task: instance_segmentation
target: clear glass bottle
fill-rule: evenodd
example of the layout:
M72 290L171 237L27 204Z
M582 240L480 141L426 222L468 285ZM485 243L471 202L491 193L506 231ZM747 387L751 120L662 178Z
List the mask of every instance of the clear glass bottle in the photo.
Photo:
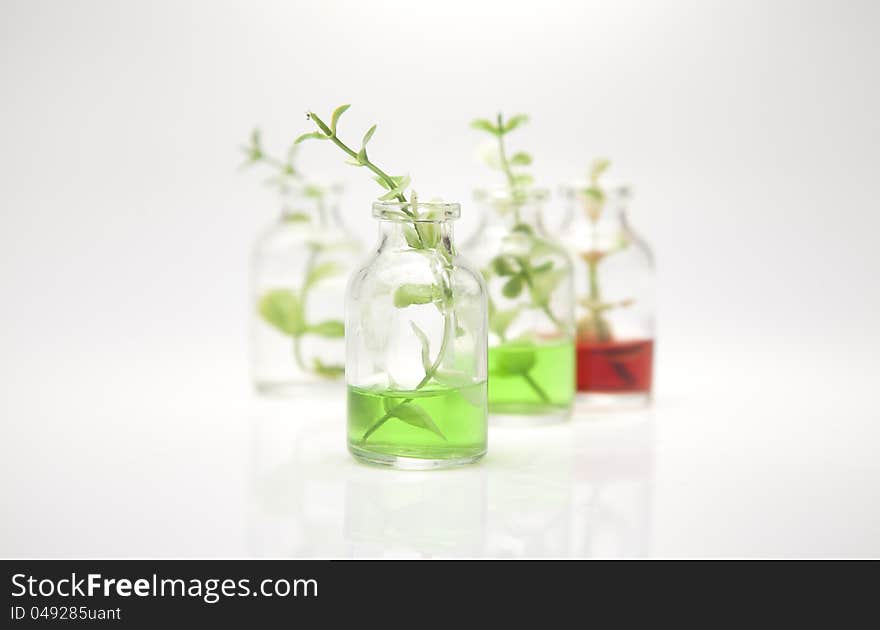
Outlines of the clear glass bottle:
M628 189L620 187L603 191L590 182L566 187L563 192L567 202L567 217L561 230L563 241L574 260L577 319L577 382L579 407L614 408L640 407L649 404L651 399L654 344L654 260L649 247L630 227L626 213L630 195Z
M545 190L515 191L476 191L476 198L484 207L483 224L463 248L464 254L480 268L488 286L489 304L489 410L493 422L508 424L543 424L567 419L570 415L574 398L574 336L572 266L564 247L549 237L544 231L540 219L542 206L549 196Z
M344 328L343 304L346 281L351 271L362 258L362 247L343 226L338 211L341 186L321 187L306 184L285 191L282 213L277 221L258 237L252 252L251 282L252 302L251 331L251 370L254 387L261 393L284 394L296 393L301 387L342 381L344 370Z
M373 216L379 220L379 241L371 257L351 278L346 298L346 379L348 387L348 447L356 459L370 463L410 469L449 467L475 462L486 453L487 444L487 352L486 341L487 307L485 287L479 272L462 259L454 247L452 221L459 217L459 204L378 202L373 204Z

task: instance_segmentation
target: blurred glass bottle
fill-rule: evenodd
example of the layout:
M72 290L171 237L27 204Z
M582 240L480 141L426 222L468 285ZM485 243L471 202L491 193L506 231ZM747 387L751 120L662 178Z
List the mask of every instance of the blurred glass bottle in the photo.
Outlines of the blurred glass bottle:
M344 297L347 278L362 257L362 247L345 228L339 216L340 185L326 187L298 182L284 190L282 212L277 221L259 236L252 253L251 288L252 295L251 354L252 379L256 390L265 393L293 393L302 385L343 381L345 357L344 330Z
M574 262L577 340L577 384L579 405L588 408L621 408L645 406L650 403L653 377L654 333L654 260L648 245L631 229L626 213L630 195L628 189L621 187L605 189L598 182L609 163L605 160L596 160L587 181L566 187L563 192L567 202L567 215L560 230L563 240Z
M474 197L483 207L483 220L476 233L464 245L463 252L482 272L487 284L489 299L489 410L492 421L505 424L540 424L568 419L574 399L573 295L571 262L563 246L545 233L539 220L541 209L549 194L543 189L504 188L496 190L477 190Z

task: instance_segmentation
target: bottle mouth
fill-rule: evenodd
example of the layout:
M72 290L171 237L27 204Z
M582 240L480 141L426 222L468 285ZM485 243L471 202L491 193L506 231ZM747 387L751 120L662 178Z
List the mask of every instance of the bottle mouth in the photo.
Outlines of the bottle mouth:
M372 206L373 216L378 219L398 222L415 223L434 223L458 219L460 215L460 204L456 203L436 202L403 202L375 201Z
M546 188L532 188L512 190L508 188L497 188L493 189L479 188L474 190L473 194L474 200L483 203L514 203L543 202L550 198L550 191Z
M580 199L589 194L589 191L595 187L587 181L577 181L561 186L559 190L561 196L566 199L571 200ZM632 196L632 189L626 185L618 184L620 185L600 186L601 190L605 193L606 199L613 200L616 202L625 202L630 200Z

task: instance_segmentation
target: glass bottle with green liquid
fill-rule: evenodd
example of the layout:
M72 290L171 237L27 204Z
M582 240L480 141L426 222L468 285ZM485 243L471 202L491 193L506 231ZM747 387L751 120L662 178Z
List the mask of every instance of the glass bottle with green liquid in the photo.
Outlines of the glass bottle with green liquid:
M345 302L348 451L360 462L407 469L447 468L472 463L484 456L487 448L487 300L483 277L458 254L453 237L453 223L460 215L459 203L421 202L414 191L408 192L410 177L390 175L370 159L366 148L377 127L371 127L362 138L359 151L337 136L337 124L348 105L335 109L328 124L310 112L309 116L319 129L298 139L328 140L348 155L350 165L367 169L384 191L373 205L373 217L379 221L379 239L369 259L350 276Z
M522 115L506 120L499 114L494 121L476 120L472 126L495 136L487 152L488 163L503 172L507 185L497 189L476 191L476 199L484 208L483 221L477 232L463 247L464 254L479 267L487 284L489 321L488 403L491 420L496 423L520 425L553 423L570 418L575 392L574 310L572 265L565 248L547 235L541 221L542 208L548 197L548 191L533 187L533 179L521 168L531 164L531 156L522 152L507 154L505 136L528 120Z

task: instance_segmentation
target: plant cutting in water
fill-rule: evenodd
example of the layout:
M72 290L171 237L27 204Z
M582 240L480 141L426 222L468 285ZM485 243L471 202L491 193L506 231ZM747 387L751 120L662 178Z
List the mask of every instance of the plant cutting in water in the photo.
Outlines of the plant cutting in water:
M586 310L585 315L577 320L577 332L579 340L591 342L607 342L613 340L613 333L605 314L612 309L631 306L633 301L629 299L617 302L603 302L599 279L599 264L611 255L625 249L629 243L625 238L620 238L614 248L602 250L598 245L598 235L595 228L602 215L608 195L600 184L600 177L611 165L607 159L600 158L593 161L588 176L588 185L577 191L583 204L583 209L593 229L593 241L591 249L577 253L587 265L588 273L588 294L579 300L578 304Z
M556 326L559 338L567 335L566 327L562 320L551 308L552 295L569 272L554 262L555 250L537 234L532 226L520 219L521 205L528 200L534 178L523 169L532 164L531 154L521 151L509 154L506 145L506 136L527 122L529 117L521 113L506 119L499 113L494 120L480 119L472 121L471 126L492 136L494 140L492 148L486 153L484 161L491 167L501 171L505 178L507 193L505 198L494 200L495 210L503 214L513 213L513 226L502 251L496 255L482 271L488 283L493 277L503 280L501 294L508 299L526 298L510 308L503 309L489 296L489 328L500 340L501 344L489 350L494 359L490 361L496 375L503 377L494 381L500 384L507 377L521 377L543 403L550 403L552 397L533 373L542 351L532 338L509 339L507 332L512 323L525 311L534 310L542 312ZM548 375L547 380L554 380Z
M359 148L355 148L338 137L338 122L350 105L342 105L334 110L328 124L312 111L307 116L318 129L298 137L296 143L308 140L330 141L348 156L346 162L354 167L365 168L373 174L373 179L385 190L378 200L400 203L398 215L403 223L406 242L409 247L439 261L435 274L435 281L430 284L402 283L393 290L393 308L402 309L417 305L433 304L443 316L443 336L435 358L431 358L432 354L428 337L413 321L409 322L412 333L420 345L423 376L412 389L397 388L393 382L387 390L366 389L350 386L350 414L356 415L355 422L364 428L358 441L363 444L390 420L396 420L429 433L444 441L448 439L432 413L448 413L450 395L454 395L456 401L468 398L475 384L462 373L441 366L458 331L454 314L451 275L453 253L451 243L445 241L436 223L423 222L441 218L428 211L420 214L416 191L407 192L411 183L410 176L390 175L370 159L367 147L376 130L376 125L371 126L362 137ZM376 400L381 400L381 411L369 418L359 417L371 414Z
M316 238L306 242L308 252L307 261L297 289L275 288L264 291L258 301L257 310L262 320L279 332L292 339L294 359L301 370L329 379L339 379L344 373L344 366L315 357L308 363L302 353L302 338L308 334L330 339L340 339L344 337L344 323L336 318L312 323L307 319L307 305L310 292L318 285L328 279L344 273L344 267L336 261L321 259L332 247ZM307 224L317 221L323 223L327 214L326 202L327 190L323 187L308 181L294 164L296 144L292 145L284 159L270 155L263 148L259 130L255 129L252 133L248 145L241 148L246 157L245 166L260 164L273 170L275 174L267 181L285 200L294 189L304 198L313 202L317 217L302 208L287 208L284 215L286 221Z
M574 190L587 220L590 240L586 248L576 242L574 254L583 261L586 267L586 286L578 301L583 313L577 320L577 382L579 390L587 392L642 392L650 389L653 341L649 339L618 341L608 316L617 309L632 307L636 301L631 298L614 301L605 298L600 281L600 266L611 257L624 251L631 246L631 236L623 229L610 242L599 228L610 195L601 184L601 178L610 166L609 160L600 158L593 161L589 171L587 185Z

